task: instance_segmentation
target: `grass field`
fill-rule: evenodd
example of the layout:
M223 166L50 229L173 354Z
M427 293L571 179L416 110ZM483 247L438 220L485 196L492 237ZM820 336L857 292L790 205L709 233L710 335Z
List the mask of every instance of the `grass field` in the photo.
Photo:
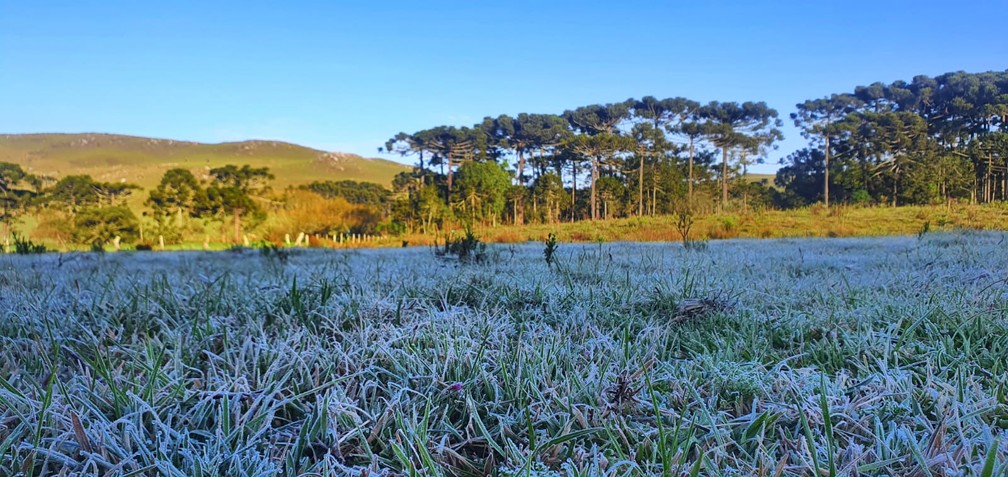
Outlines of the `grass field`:
M1002 232L959 232L895 238L744 240L715 241L689 250L678 244L560 244L557 267L546 267L542 245L492 245L485 263L464 264L437 256L424 247L378 250L295 250L265 255L257 251L0 256L0 475L394 475L921 475L1005 476L1008 466L1008 237Z

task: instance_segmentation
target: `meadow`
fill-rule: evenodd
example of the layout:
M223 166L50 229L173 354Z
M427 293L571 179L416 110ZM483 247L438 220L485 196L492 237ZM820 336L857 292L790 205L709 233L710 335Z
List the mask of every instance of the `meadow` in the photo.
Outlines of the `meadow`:
M341 475L668 476L691 475L920 475L1003 476L1008 474L1008 239L1004 232L962 230L883 238L738 239L693 243L560 243L549 266L541 243L490 245L483 261L465 263L423 247L384 249L238 249L228 252L130 252L0 255L0 475Z

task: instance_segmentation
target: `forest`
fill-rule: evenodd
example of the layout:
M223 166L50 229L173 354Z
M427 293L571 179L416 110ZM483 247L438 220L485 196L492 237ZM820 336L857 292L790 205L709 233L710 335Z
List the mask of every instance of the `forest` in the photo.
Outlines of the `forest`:
M44 177L31 174L15 163L0 163L0 219L6 232L28 217L33 217L33 236L69 243L104 244L117 238L150 243L155 235L174 243L203 236L210 229L223 240L239 243L252 235L275 241L290 231L329 236L339 233L396 234L435 234L447 228L471 225L538 224L651 215L700 215L737 210L798 208L818 203L887 206L1000 202L1008 200L1008 73L1004 72L956 72L864 86L799 103L786 119L763 101L702 103L682 97L660 99L653 96L579 107L561 112L489 116L471 126L442 125L392 136L379 150L413 161L416 166L394 178L391 190L377 184L349 181L321 181L277 191L269 187L273 175L268 168L233 165L215 168L200 177L185 169L168 170L157 187L145 194L129 183L102 183L88 176ZM794 121L809 145L784 157L773 183L748 176L749 165L765 162L781 141L784 120ZM144 196L142 202L126 203L130 196Z

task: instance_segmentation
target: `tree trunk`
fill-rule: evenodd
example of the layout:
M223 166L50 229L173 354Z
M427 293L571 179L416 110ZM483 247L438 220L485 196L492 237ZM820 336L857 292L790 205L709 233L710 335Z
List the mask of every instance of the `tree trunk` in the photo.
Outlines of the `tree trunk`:
M520 147L518 150L518 181L520 185L524 186L525 183L524 178L524 173L525 161L523 151Z
M657 188L657 172L656 170L657 160L652 163L652 186L650 196L650 215L655 216L656 214Z
M577 176L577 172L576 161L572 161L572 180L571 203L571 220L572 224L575 220L576 214L576 194Z
M448 157L448 193L450 197L452 194L452 154L453 153L449 152Z
M898 173L894 178L892 190L892 206L895 207L898 205L897 199L898 193Z
M692 204L694 175L693 176L694 153L694 138L690 136L689 153L688 176L688 202Z
M243 210L239 208L235 208L233 211L233 217L234 239L234 243L241 243L241 229L240 214Z
M728 171L727 167L728 151L727 147L723 147L722 181L722 210L726 207L728 200L728 190L727 175Z
M828 209L830 204L829 199L829 175L830 153L830 139L828 135L825 138L825 144L824 155L825 159L824 164L824 203L826 208Z
M591 173L591 220L597 220L598 216L598 207L596 194L599 169L598 162L599 162L597 158L593 157L591 165L592 166Z
M989 153L987 167L985 171L985 202L992 202L993 198L993 192L992 167L993 161L992 157L992 153Z
M638 181L638 216L641 217L643 216L643 179L644 161L644 157L642 154L639 166Z

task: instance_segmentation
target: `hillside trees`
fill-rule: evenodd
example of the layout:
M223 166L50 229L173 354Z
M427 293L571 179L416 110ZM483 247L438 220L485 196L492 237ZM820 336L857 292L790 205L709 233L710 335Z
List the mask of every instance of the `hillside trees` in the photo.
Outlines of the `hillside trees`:
M131 241L139 237L139 221L131 209L125 205L109 205L102 207L90 207L83 209L75 215L73 236L78 243L89 244L93 246L102 246L118 238Z
M75 242L100 246L117 237L128 239L134 238L139 229L139 221L131 209L124 202L139 186L125 182L113 183L96 181L88 175L68 175L57 181L51 186L43 190L38 200L39 204L50 207L57 213L41 223L51 229L65 231Z

